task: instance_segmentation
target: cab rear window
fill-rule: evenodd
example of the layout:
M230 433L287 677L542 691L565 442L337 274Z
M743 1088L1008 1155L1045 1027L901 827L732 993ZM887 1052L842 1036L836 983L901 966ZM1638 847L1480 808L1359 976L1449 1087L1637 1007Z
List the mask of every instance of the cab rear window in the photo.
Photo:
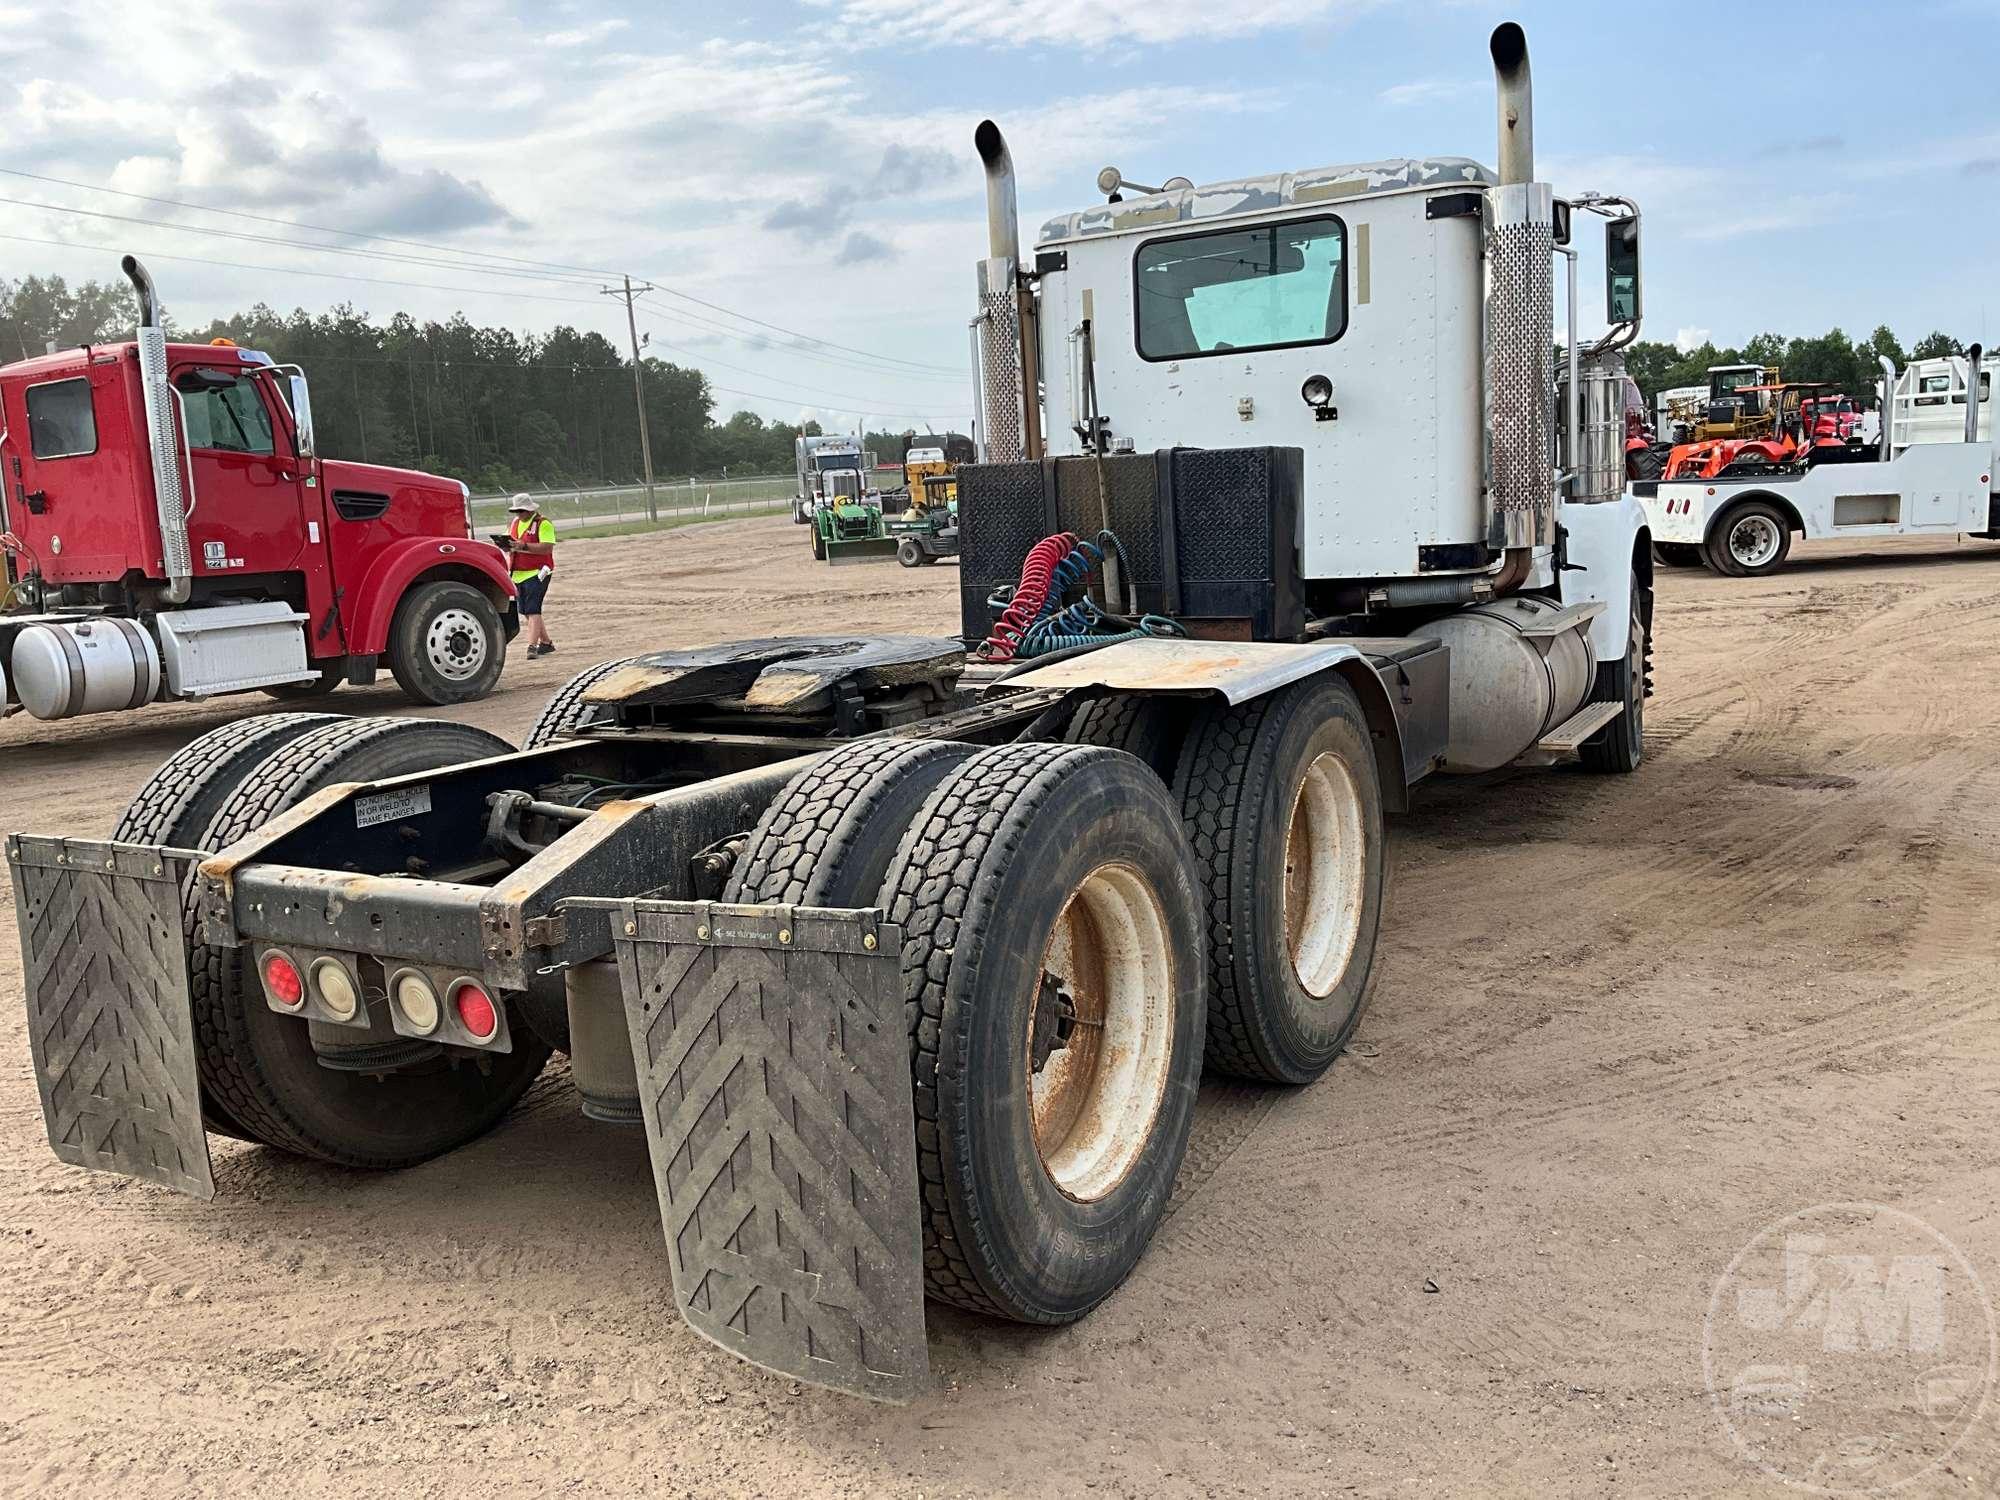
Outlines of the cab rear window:
M1139 246L1134 269L1138 353L1147 360L1166 360L1333 342L1345 331L1347 310L1344 224L1334 216L1325 216L1155 240Z
M90 383L82 377L30 386L25 393L31 451L36 460L88 455L97 451L97 439Z

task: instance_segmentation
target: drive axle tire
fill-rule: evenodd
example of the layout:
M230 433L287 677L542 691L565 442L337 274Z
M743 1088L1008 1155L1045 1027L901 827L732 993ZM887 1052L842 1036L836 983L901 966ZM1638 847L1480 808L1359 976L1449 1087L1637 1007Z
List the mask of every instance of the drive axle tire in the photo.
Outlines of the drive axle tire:
M1592 701L1621 702L1625 711L1579 747L1579 762L1587 771L1599 774L1629 774L1637 770L1644 760L1644 701L1650 690L1651 658L1650 617L1651 591L1636 586L1631 600L1628 654L1616 661L1599 663Z
M398 604L389 632L389 665L398 684L415 701L440 706L474 701L489 695L498 681L505 661L506 642L498 611L483 591L469 584L452 580L434 580L411 589Z
M265 694L280 701L304 701L325 697L344 684L347 664L344 657L319 666L317 677L309 681L271 686L261 689Z
M1704 545L1704 556L1712 568L1729 576L1752 577L1769 575L1782 566L1789 552L1792 536L1789 520L1772 503L1751 500L1730 508L1717 520Z
M583 695L601 679L635 659L628 657L598 664L579 672L553 694L523 742L522 749L536 749L574 737L589 725L611 717L610 711L606 706L587 704Z
M981 748L960 742L890 739L861 742L797 774L758 821L725 887L724 899L730 902L848 907L881 905L883 883L904 834L941 780Z
M1355 691L1339 676L1315 678L1241 705L1213 710L1189 733L1175 787L1205 893L1208 946L1208 1059L1218 1070L1248 1079L1297 1084L1315 1080L1337 1059L1365 1010L1385 883L1386 853L1381 794L1371 734Z
M325 724L342 722L337 715L304 713L269 713L234 721L207 732L181 748L159 766L126 807L109 837L115 841L211 851L203 839L220 806L257 764L280 747ZM243 1139L258 1140L205 1089L201 1092L204 1123L212 1131Z
M1091 699L1081 705L1070 720L1063 736L1068 743L1099 745L1125 750L1148 764L1167 784L1172 782L1188 717L1186 704L1166 696L1123 693Z
M960 1307L1030 1323L1059 1324L1084 1315L1128 1276L1160 1222L1185 1151L1202 1056L1202 926L1190 855L1172 800L1157 776L1129 754L1097 747L1029 743L984 749L945 777L906 834L887 878L888 919L902 930L901 963L909 1018L927 1291Z
M320 1067L306 1022L270 1010L242 949L200 942L189 901L190 983L202 1091L257 1140L306 1156L352 1167L395 1168L420 1162L471 1140L495 1124L539 1074L550 1050L524 1022L511 1025L512 1052L457 1060L447 1055L375 1076ZM508 752L505 740L469 726L439 721L388 718L339 720L314 728L268 755L239 783L217 811L202 840L204 847L221 850L320 788L337 782L382 779Z
M1702 566L1702 550L1699 544L1685 543L1653 543L1652 550L1655 561L1660 564L1673 567L1694 568Z

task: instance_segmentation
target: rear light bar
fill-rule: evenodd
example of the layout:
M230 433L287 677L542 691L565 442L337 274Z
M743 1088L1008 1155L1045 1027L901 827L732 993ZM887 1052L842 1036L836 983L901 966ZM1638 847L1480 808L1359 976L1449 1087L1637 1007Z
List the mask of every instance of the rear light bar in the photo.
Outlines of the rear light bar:
M297 953L269 945L255 950L256 969L269 1008L282 1014L361 1031L371 1029L371 1000L377 1019L386 1012L389 1025L396 1035L487 1052L512 1051L506 1007L499 995L475 976L405 964L392 969L384 986L370 959L370 972L377 976L374 987L363 984L363 960L348 953Z

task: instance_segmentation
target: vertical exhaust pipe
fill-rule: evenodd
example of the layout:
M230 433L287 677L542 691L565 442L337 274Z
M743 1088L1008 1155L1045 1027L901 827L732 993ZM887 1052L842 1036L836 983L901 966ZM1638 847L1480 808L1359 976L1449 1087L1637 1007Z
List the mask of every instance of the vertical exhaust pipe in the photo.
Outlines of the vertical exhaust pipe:
M1981 345L1975 341L1967 351L1966 415L1964 434L1964 441L1970 445L1979 442L1979 388L1982 368L1983 350Z
M140 324L135 335L162 554L163 572L168 585L159 597L164 604L184 604L191 596L192 564L177 440L176 403L168 376L164 331L160 325L158 300L152 278L136 257L126 254L120 265L132 284L139 304Z
M1038 336L1033 295L1022 281L1015 171L1003 134L992 120L982 121L975 131L974 143L985 170L989 252L978 268L981 331L978 382L983 393L984 454L991 462L1040 459L1042 451L1038 402Z
M1525 183L1534 181L1534 154L1531 73L1525 35L1519 23L1506 22L1497 27L1490 37L1489 48L1495 72L1498 112L1498 171L1501 184Z
M1489 39L1498 108L1498 185L1488 191L1484 226L1488 275L1484 348L1488 544L1507 559L1493 586L1498 593L1518 587L1528 574L1534 549L1552 546L1556 540L1554 479L1550 457L1555 392L1550 355L1554 335L1553 196L1549 184L1535 182L1531 74L1525 33L1517 23L1502 23Z
M1879 404L1878 458L1882 462L1889 462L1893 456L1893 437L1894 403L1897 375L1895 364L1887 355L1878 355L1878 361L1882 374L1881 395Z

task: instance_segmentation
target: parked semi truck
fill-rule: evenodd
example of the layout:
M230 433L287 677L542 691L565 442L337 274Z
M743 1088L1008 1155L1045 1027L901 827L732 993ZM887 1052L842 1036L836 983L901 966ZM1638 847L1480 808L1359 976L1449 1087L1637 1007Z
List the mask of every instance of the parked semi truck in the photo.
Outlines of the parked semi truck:
M229 343L169 344L161 328L153 282L135 258L124 258L142 313L133 342L79 347L0 367L0 540L5 550L6 603L0 606L0 678L7 709L49 719L260 689L278 698L316 697L345 683L368 684L385 664L408 695L431 705L472 701L492 691L518 623L507 564L500 549L473 536L467 487L433 475L318 456L305 372Z
M815 509L837 497L848 485L830 481L829 476L836 473L853 474L852 491L857 498L865 486L863 478L867 461L858 438L839 434L802 435L795 439L795 474L798 487L794 505L794 520L801 524L810 523Z
M1884 356L1877 396L1885 418L1872 449L1860 442L1858 425L1849 422L1849 439L1839 438L1840 413L1833 414L1834 437L1800 444L1792 461L1765 465L1758 472L1679 479L1633 487L1645 506L1659 561L1674 566L1704 566L1729 576L1762 576L1776 571L1788 558L1794 538L1968 535L2000 541L2000 451L1994 443L1991 370L1983 368L1983 350L1975 343L1966 356L1922 361L1901 372Z
M650 1152L676 1306L701 1334L765 1367L880 1399L904 1399L926 1382L925 1300L1047 1325L1083 1317L1133 1270L1161 1219L1184 1154L1201 1070L1302 1086L1334 1066L1367 1004L1386 885L1385 820L1434 776L1577 759L1591 772L1629 773L1641 765L1650 634L1649 532L1624 486L1620 346L1639 332L1638 210L1595 194L1561 205L1536 177L1526 39L1512 23L1492 33L1501 129L1497 172L1467 158L1393 160L1145 193L1054 220L1021 252L1010 153L995 123L979 126L990 240L978 270L982 462L963 468L961 636L792 637L652 653L591 668L558 692L520 749L456 723L273 715L221 728L166 761L107 841L11 836L36 1071L53 1148L65 1160L211 1194L207 1131L354 1167L394 1168L441 1154L491 1128L561 1049L587 1116L640 1130ZM1579 349L1571 224L1594 212L1607 223L1609 337ZM1549 354L1560 331L1569 351L1560 422ZM1570 293L1561 330L1553 313L1558 258Z

